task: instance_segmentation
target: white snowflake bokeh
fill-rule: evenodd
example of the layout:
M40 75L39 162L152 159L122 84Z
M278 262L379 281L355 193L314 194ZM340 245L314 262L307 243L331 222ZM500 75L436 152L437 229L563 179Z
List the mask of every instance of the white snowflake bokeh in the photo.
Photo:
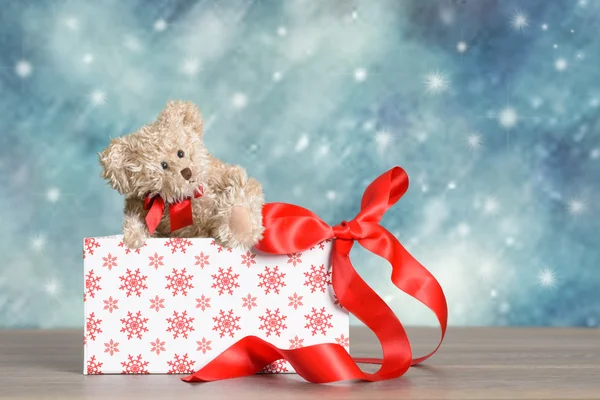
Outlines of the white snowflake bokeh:
M351 219L356 213L366 184L393 165L405 167L411 180L408 192L388 213L382 222L438 278L447 293L452 325L533 325L598 326L600 305L596 288L600 250L592 240L600 229L598 218L600 162L599 115L600 102L597 31L600 21L600 3L586 0L518 3L486 2L485 19L479 2L396 2L359 0L345 8L318 1L308 10L295 0L274 9L250 0L194 3L183 9L174 2L160 0L140 10L124 1L118 6L96 2L12 3L1 12L0 100L4 117L0 121L0 163L6 172L0 176L0 195L4 202L0 215L6 233L0 241L4 262L0 268L0 327L56 327L81 325L81 238L113 234L121 230L122 198L101 179L97 154L115 137L128 133L153 120L169 98L191 100L203 111L206 148L223 160L243 166L264 185L267 201L293 202L312 210L330 224ZM352 255L354 266L409 324L436 324L432 316L396 292L380 272L389 266L358 248Z

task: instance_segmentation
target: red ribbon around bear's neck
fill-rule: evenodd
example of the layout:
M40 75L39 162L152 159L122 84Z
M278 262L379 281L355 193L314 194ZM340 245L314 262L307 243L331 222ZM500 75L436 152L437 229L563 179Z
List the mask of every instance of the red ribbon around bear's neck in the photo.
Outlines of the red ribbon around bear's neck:
M192 224L193 224L192 203L192 197L173 203L169 203L170 228L171 232ZM163 217L165 207L165 203L161 196L157 195L158 196L150 197L146 196L144 199L144 209L149 211L145 220L150 234L153 234ZM199 185L194 194L194 198L200 198L203 194L203 187Z
M383 349L383 358L352 358L341 345L332 343L315 345L289 350L280 349L255 336L247 336L238 341L198 371L182 380L189 382L205 382L245 376L255 374L267 365L279 359L286 359L300 376L311 382L322 383L357 379L367 381L377 381L395 378L404 374L410 366L422 362L435 353L440 346L445 335L447 323L447 304L442 288L432 274L407 252L394 236L379 224L385 212L402 197L408 187L408 176L402 168L395 167L382 175L369 185L362 198L361 209L355 219L330 227L311 211L295 205L280 203L265 204L263 211L265 229L264 238L256 246L260 251L276 254L289 254L304 251L327 239L334 239L332 251L332 287L341 305L375 333ZM356 272L350 261L349 254L355 241L368 250L388 260L392 268L391 280L394 285L422 303L434 312L441 327L441 338L435 350L422 357L413 359L410 344L403 326L390 308ZM361 370L356 363L382 364L376 373L368 373Z

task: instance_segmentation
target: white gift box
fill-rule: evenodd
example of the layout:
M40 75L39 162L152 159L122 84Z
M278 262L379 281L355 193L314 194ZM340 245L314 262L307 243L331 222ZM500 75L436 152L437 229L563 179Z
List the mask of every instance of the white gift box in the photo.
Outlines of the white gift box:
M349 314L339 306L331 289L330 255L332 242L324 242L305 252L288 255L269 255L256 250L248 251L226 249L205 238L182 239L152 238L140 249L130 250L123 245L121 236L84 238L85 319L84 356L84 374L161 373L191 373L201 368L234 343L246 336L257 336L284 350L321 343L338 343L349 349ZM295 372L287 362L280 360L265 368L264 372Z

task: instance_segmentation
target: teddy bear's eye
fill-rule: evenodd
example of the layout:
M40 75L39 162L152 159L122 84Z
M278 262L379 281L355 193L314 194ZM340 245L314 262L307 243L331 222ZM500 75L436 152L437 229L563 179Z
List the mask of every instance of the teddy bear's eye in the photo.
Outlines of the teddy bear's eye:
M168 168L168 164L167 163L163 161L161 164L161 165L164 171L165 170Z
M184 152L181 150L180 149L177 153L177 155L179 158L183 158L184 156Z

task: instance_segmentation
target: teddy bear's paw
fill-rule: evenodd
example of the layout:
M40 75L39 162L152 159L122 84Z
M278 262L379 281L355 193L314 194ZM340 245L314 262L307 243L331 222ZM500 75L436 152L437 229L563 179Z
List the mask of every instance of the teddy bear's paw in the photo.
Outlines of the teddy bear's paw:
M228 247L234 248L249 249L257 243L261 239L263 231L261 215L256 216L244 206L234 206L231 210L228 222L220 227L218 234L220 240Z
M136 249L141 248L144 244L147 238L146 228L144 224L138 220L133 218L126 218L123 228L123 242L128 248L132 249Z

